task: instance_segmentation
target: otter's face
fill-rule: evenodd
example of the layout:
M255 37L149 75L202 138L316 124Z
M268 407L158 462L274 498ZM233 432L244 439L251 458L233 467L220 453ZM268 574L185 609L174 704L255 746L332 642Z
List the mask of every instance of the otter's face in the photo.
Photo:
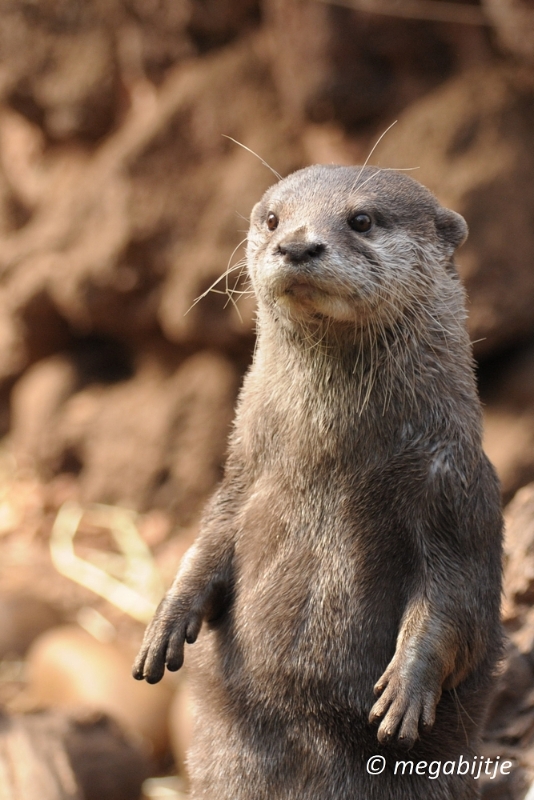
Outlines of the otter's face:
M314 166L296 172L269 189L253 210L248 238L248 269L260 305L278 311L277 316L290 322L317 319L361 325L370 319L392 324L412 305L423 299L445 281L453 280L451 263L454 250L466 237L467 227L461 216L440 206L430 192L408 176L375 168Z

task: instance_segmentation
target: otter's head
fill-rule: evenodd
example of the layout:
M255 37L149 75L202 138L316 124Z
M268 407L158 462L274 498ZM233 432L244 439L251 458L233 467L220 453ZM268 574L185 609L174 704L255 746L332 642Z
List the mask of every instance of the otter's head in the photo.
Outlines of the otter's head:
M400 173L371 167L313 166L294 173L269 189L253 210L248 238L248 266L252 283L261 309L271 309L279 319L290 324L315 320L362 326L370 319L392 325L413 305L428 300L429 293L437 293L444 284L456 280L452 259L454 251L467 237L467 225L461 216L441 206L430 192L414 180Z

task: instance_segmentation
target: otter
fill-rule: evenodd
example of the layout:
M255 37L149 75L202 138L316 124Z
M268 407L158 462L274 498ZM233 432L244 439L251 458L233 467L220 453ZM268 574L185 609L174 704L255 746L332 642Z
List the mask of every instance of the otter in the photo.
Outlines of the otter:
M498 480L481 447L481 414L465 317L465 297L452 257L468 233L462 216L441 206L426 188L403 174L373 167L313 166L297 171L270 188L252 212L247 248L248 274L257 299L257 348L241 392L223 480L206 512L200 532L148 629L134 668L134 676L154 683L183 664L184 643L198 642L188 652L196 697L196 732L190 756L191 797L197 800L464 800L479 796L476 779L454 765L473 758L501 647L500 609L502 516ZM436 780L415 767L422 762L445 765Z

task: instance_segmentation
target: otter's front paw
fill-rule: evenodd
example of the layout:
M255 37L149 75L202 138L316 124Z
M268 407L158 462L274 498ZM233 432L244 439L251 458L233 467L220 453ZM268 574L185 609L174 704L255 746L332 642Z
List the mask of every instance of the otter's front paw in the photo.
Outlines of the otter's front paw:
M374 687L375 694L380 696L371 710L369 717L371 723L380 723L377 734L378 740L383 744L389 743L396 737L398 744L407 749L411 748L419 736L419 731L429 731L435 722L435 711L441 695L441 684L421 675L402 674L403 670L392 662Z
M145 679L149 684L157 683L164 676L165 666L171 671L176 671L182 666L184 658L184 642L192 643L196 640L202 624L202 614L200 610L193 608L191 604L169 594L160 603L153 619L146 630L142 645L133 667L132 674L138 680Z

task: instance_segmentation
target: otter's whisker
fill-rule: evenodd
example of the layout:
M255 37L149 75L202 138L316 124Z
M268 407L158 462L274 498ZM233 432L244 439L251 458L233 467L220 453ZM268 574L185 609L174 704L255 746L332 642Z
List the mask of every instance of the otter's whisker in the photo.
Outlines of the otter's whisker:
M260 160L262 164L272 172L278 180L282 180L282 176L264 160L264 159L251 149L242 143L230 136L225 134L221 134L226 138L230 140L250 153Z
M184 314L184 316L188 314L195 305L212 291L214 291L214 287L222 280L226 278L226 294L228 291L228 285L227 276L238 269L242 270L246 265L246 259L242 259L232 266L229 266L234 255L239 248L246 241L246 237L237 244L229 257L228 266L225 272L214 281L208 289L198 296Z
M232 267L216 279L207 290L206 290L194 300L194 301L184 314L184 316L190 312L192 308L196 305L205 297L211 292L215 291L214 287L230 273L241 267L241 265L237 264ZM226 291L220 293L226 294Z
M360 188L358 185L358 181L362 174L370 159L378 146L382 140L391 129L398 122L396 120L388 126L379 137L369 153L362 166L356 178L355 184L354 188Z

